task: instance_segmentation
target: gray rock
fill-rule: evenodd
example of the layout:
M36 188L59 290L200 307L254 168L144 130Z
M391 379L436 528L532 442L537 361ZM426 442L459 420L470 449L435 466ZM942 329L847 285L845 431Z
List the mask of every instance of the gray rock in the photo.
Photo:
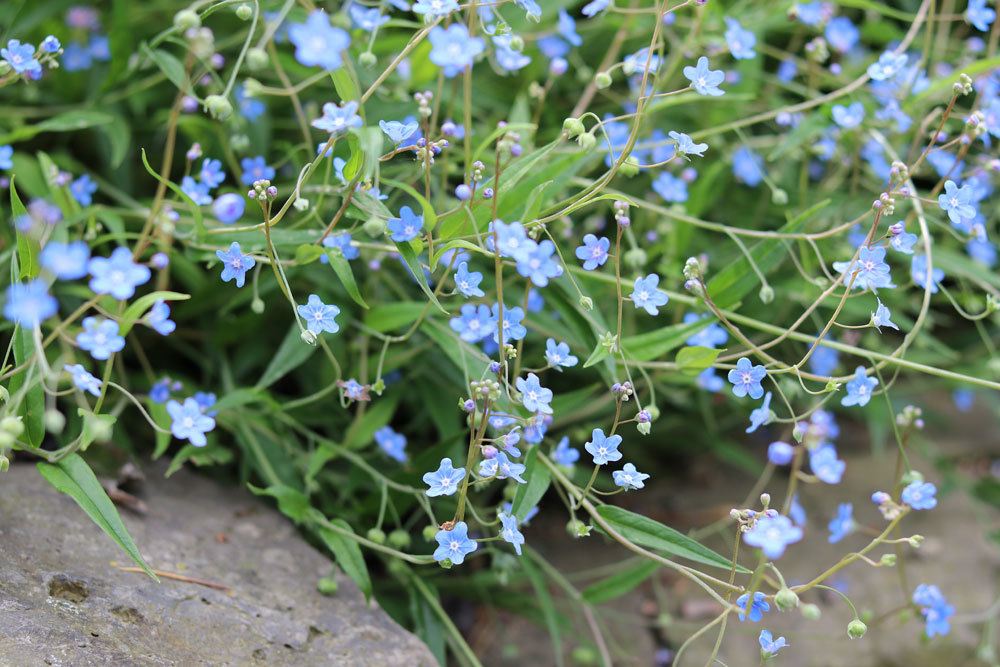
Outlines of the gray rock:
M71 499L53 490L30 465L14 465L0 480L0 665L328 665L431 666L437 664L426 646L365 598L351 580L338 573L338 592L329 598L316 592L316 580L331 573L331 561L302 540L285 518L242 490L224 487L183 471L164 481L160 472L151 474L142 494L149 512L141 517L122 509L121 515L151 567L223 585L229 590L216 590L199 584L163 579L159 585L144 575L122 571L113 565L132 566L127 556L97 528Z

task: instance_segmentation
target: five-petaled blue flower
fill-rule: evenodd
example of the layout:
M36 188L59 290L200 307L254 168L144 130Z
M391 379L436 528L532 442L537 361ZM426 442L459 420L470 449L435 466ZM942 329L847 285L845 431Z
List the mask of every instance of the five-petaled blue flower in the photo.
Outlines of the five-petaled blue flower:
M503 540L511 544L518 555L522 554L521 545L525 544L525 539L518 527L518 519L514 516L505 512L501 512L498 516L501 522L501 526L500 535Z
M775 640L770 630L763 629L758 638L759 643L763 656L770 657L776 655L778 651L788 645L783 635Z
M475 552L479 545L468 537L468 525L463 521L456 522L451 530L439 530L435 537L439 545L432 556L438 563L447 560L456 565L463 563L466 555Z
M288 39L296 48L295 57L298 62L307 66L319 66L329 71L339 69L342 65L342 53L350 44L350 36L345 30L332 26L329 17L325 11L318 9L310 13L305 23L293 23L288 28Z
M29 43L21 43L20 40L12 39L8 41L6 48L0 48L0 57L10 65L14 72L28 76L36 76L41 74L41 66L39 62L35 57L35 46Z
M199 173L199 180L211 189L215 188L221 184L225 179L226 174L222 169L222 164L219 159L205 158L202 162L201 169Z
M167 336L176 330L176 323L170 319L170 307L162 300L158 300L153 305L145 318L146 324L162 335Z
M360 250L352 244L352 238L350 232L344 231L331 234L322 240L322 246L331 249L337 248L346 260L353 260L360 257ZM329 258L325 255L320 257L320 263L329 263Z
M387 227L391 233L390 238L396 243L407 242L417 237L423 228L424 222L423 216L415 214L409 206L403 206L400 210L400 217L388 220Z
M898 331L899 327L891 321L891 311L877 298L877 310L872 314L871 321L872 326L879 330L883 326L892 328Z
M82 321L83 330L76 336L76 342L81 349L89 352L95 360L106 360L114 353L122 350L125 345L125 339L119 335L119 325L116 321L90 316Z
M751 433L757 430L762 425L766 424L770 419L771 415L770 404L772 395L771 392L767 392L764 397L764 400L761 406L753 410L750 415L750 425L746 430L747 433Z
M205 434L213 430L216 424L215 420L204 412L203 408L195 398L191 397L185 399L183 403L173 400L168 401L166 405L167 412L171 418L171 433L180 440L187 440L196 447L201 447L207 444Z
M915 284L923 289L929 289L930 293L934 294L938 292L938 283L944 279L944 273L942 269L935 267L929 277L927 270L927 259L926 255L916 255L912 258L911 265L911 277Z
M268 165L264 156L242 158L240 162L242 172L241 181L245 186L251 186L255 181L262 180L269 180L274 178L276 173L274 168Z
M418 130L419 125L415 122L404 122L379 120L379 127L388 138L396 145L401 145L412 135Z
M570 446L569 442L569 438L564 436L560 440L552 451L551 458L556 464L568 467L573 466L579 460L580 454L578 450Z
M873 247L863 246L859 249L857 261L853 262L833 262L834 269L844 274L844 284L851 284L854 289L869 289L874 290L894 287L891 278L889 265L885 262L886 250L883 246Z
M515 383L518 391L521 393L521 400L523 405L529 412L551 414L552 412L551 402L553 395L552 391L541 386L539 380L538 376L533 373L529 373L527 379L521 378L517 378Z
M939 207L946 212L952 224L960 226L976 217L977 211L972 199L973 187L966 185L959 187L953 180L947 180L945 184L945 192L938 196Z
M833 119L837 125L844 129L852 129L858 127L864 119L865 113L864 106L859 102L854 102L848 106L842 105L834 105L831 110Z
M996 11L986 4L987 0L969 0L965 16L966 20L978 30L985 32L989 30L991 25L996 18Z
M584 262L582 267L586 270L591 271L606 263L609 256L610 240L606 237L598 237L593 234L586 234L583 239L583 245L577 247L575 251L576 257Z
M547 285L550 279L560 277L563 273L563 268L559 263L555 255L556 248L553 242L548 239L530 246L530 250L517 259L517 270L519 274L531 280L533 284L539 287L543 287Z
M149 268L134 262L131 251L124 247L119 247L114 250L109 258L99 257L91 258L88 263L88 270L91 276L89 283L90 289L97 294L109 294L117 300L127 300L134 295L136 287L145 283L150 279L151 275Z
M884 81L893 78L905 69L908 60L905 54L896 54L891 51L886 51L880 55L879 60L868 67L867 72L870 78L875 81Z
M770 611L770 607L763 592L758 591L753 594L753 601L750 606L749 613L747 610L747 604L749 600L749 594L743 594L737 598L736 605L740 611L738 613L739 620L742 622L748 617L751 622L759 622L762 618L764 613Z
M780 558L788 545L800 541L803 535L802 529L794 524L788 517L782 515L772 516L764 515L759 518L750 530L744 533L744 542L748 545L762 549L763 553L770 559Z
M603 429L598 428L593 430L591 440L585 443L585 450L593 456L593 460L596 465L603 465L609 462L617 461L621 459L623 455L617 450L622 441L622 437L618 435L605 436Z
M384 426L374 432L374 439L383 452L391 458L401 463L405 463L408 457L405 451L407 443L405 436L388 426Z
M650 477L649 475L638 471L632 463L625 463L622 470L612 472L613 481L615 485L626 490L636 490L644 487L644 481Z
M306 305L297 305L297 312L304 320L309 331L315 334L319 334L323 332L337 333L340 328L335 319L340 312L340 308L335 305L325 305L317 294L310 294Z
M443 458L440 463L439 467L436 471L425 473L422 478L424 483L428 485L427 495L431 497L446 495L452 495L457 491L458 483L462 481L466 474L466 470L463 468L455 469L450 458Z
M725 22L727 26L725 37L727 44L734 59L740 60L745 59L753 59L756 55L754 48L757 39L753 33L743 28L741 24L735 19L729 17L725 17Z
M676 154L684 156L695 155L699 157L704 157L704 152L708 147L708 143L695 143L689 135L669 130L668 135L676 144L675 148Z
M101 393L101 382L80 364L70 365L64 365L64 370L70 373L73 382L77 389L87 392L98 398Z
M570 353L570 349L567 343L563 342L558 343L552 338L548 338L546 342L546 348L545 357L548 364L554 369L561 372L562 367L574 367L578 362L578 358Z
M475 57L485 50L485 41L479 37L471 37L466 26L460 23L453 23L445 29L437 25L430 32L428 37L431 47L429 58L434 64L442 68L445 76L451 78L457 75L472 65Z
M456 0L420 0L412 5L412 11L417 14L430 18L436 18L445 16L454 11L458 10L459 6Z
M810 466L815 476L821 481L828 484L838 484L841 480L846 466L845 462L837 458L837 451L832 443L826 442L809 451Z
M723 96L725 92L717 87L725 80L725 73L720 70L713 70L709 69L708 57L703 56L698 59L696 66L687 66L683 68L683 75L691 82L691 86L699 95L714 96Z
M837 515L829 522L828 527L830 534L828 538L829 543L837 543L856 529L857 525L853 518L853 507L851 503L842 503L838 505Z
M667 304L669 300L668 295L663 291L658 289L659 277L656 273L643 277L635 278L633 290L629 296L637 309L643 309L650 315L657 315L659 311L658 308Z
M93 200L92 196L98 189L97 185L88 174L83 174L69 185L70 193L79 204L85 207L91 205Z
M324 104L322 108L323 113L321 117L312 121L311 126L338 136L354 127L361 127L363 123L361 119L357 114L358 105L356 101L343 102L340 106L329 102Z
M458 291L466 297L483 297L486 293L478 286L483 278L482 272L469 272L467 262L463 261L458 266L454 279Z
M915 480L903 489L901 496L902 502L908 505L915 510L926 510L933 509L937 504L937 500L935 496L937 490L934 484L929 482L923 482Z
M524 318L524 310L520 307L507 307L505 306L503 310L503 319L501 327L505 344L514 341L523 339L527 334L527 328L521 323ZM499 336L497 323L499 318L499 304L494 304L491 309L492 317L492 336L495 343L499 344Z
M936 635L947 635L950 631L950 624L948 619L953 616L955 611L953 606L949 604L937 586L925 584L919 584L912 595L912 601L918 606L925 619L925 632L928 637L932 637Z
M878 379L873 377L868 377L863 366L857 366L853 379L847 383L847 395L842 398L841 404L847 407L856 405L863 407L870 401L873 391L879 383Z
M481 304L463 304L460 310L460 316L451 319L449 323L452 330L459 334L461 339L470 343L475 343L497 332L495 322L488 306Z
M221 223L226 224L232 224L241 218L245 211L246 201L244 197L234 193L224 193L215 199L212 203L212 211Z
M223 282L228 282L235 279L235 283L238 288L242 288L245 283L246 272L256 266L256 262L252 256L243 254L239 243L234 241L227 251L217 250L216 253L218 259L222 261L223 267L221 278Z
M728 380L733 386L732 391L735 396L740 397L749 396L754 399L762 398L764 391L761 382L767 373L763 365L753 365L749 358L743 357L738 360L735 368L730 370L728 374Z
M56 314L58 309L58 301L48 293L48 287L43 279L35 279L27 282L11 284L5 292L4 317L8 320L26 328L32 328Z

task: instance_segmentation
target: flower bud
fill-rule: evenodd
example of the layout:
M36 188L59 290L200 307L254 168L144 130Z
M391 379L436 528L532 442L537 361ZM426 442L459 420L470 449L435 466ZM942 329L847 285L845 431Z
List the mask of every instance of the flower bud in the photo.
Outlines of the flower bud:
M774 299L775 294L773 288L769 287L771 286L766 284L760 288L759 297L762 303L766 304L770 304Z
M919 548L924 540L924 536L920 535L914 535L908 538L907 538L910 546L914 548Z
M386 222L379 218L371 218L362 225L363 230L371 237L376 238L385 234L386 228Z
M799 605L799 599L796 593L785 586L775 595L775 603L779 610L786 611L793 609Z
M563 120L563 129L567 134L569 138L573 138L582 134L586 131L583 122L577 118L570 117Z
M315 346L317 343L317 338L316 334L306 329L301 332L300 337L303 342L309 345Z
M375 528L371 528L366 532L367 539L380 545L386 543L386 534L381 529Z
M269 59L266 52L260 48L252 48L247 51L246 60L247 65L250 70L259 70L263 69L268 65Z
M53 409L46 411L44 415L44 423L46 431L53 434L58 434L62 432L66 422L65 416L57 410Z
M593 149L597 142L596 137L591 133L583 133L578 136L577 141L580 146L585 150L589 150Z
M236 17L243 21L246 21L251 19L253 15L253 10L249 5L244 3L236 7L235 11Z
M201 21L199 15L194 11L190 9L185 9L176 13L173 20L173 24L175 28L181 31L186 31L193 28L197 28L201 26Z
M422 535L425 541L434 541L436 535L439 529L436 525L431 524L426 526L425 526L422 532Z
M618 172L627 177L631 177L637 175L639 172L639 161L633 156L629 156L621 165Z
M265 309L265 304L263 300L258 297L252 300L251 305L251 311L258 315L263 313Z
M593 301L590 297L586 296L581 296L578 302L580 306L584 309L588 311L593 310L594 306Z
M9 460L7 456L1 453L0 454L0 473L4 473L8 471L9 467Z
M886 567L894 567L897 562L897 556L894 554L884 554L881 558L879 564Z
M599 72L594 79L594 83L598 89L603 89L607 88L613 84L613 80L610 74L606 72Z
M410 534L406 531L401 529L395 529L388 536L389 544L395 548L400 549L404 549L410 546L411 542Z
M647 422L639 422L636 427L638 432L643 435L648 435L651 431L651 424Z
M361 66L366 68L370 68L374 67L377 63L377 58L373 52L369 51L364 51L359 57L359 62Z
M772 191L772 203L778 206L782 206L787 205L789 199L786 191L779 188L777 188Z
M567 523L567 530L570 535L577 538L589 536L591 529L588 525L578 519L574 519Z
M821 610L817 605L810 603L800 605L800 610L803 617L808 620L819 620L821 616Z
M220 95L210 95L205 100L205 107L209 114L215 119L223 121L230 117L233 111L231 103L224 97Z
M867 625L859 619L857 618L850 622L847 629L848 636L853 639L859 639L863 637L867 630Z
M310 203L308 199L302 198L300 197L295 199L293 203L293 207L298 211L303 212L309 210Z
M338 589L338 584L335 578L331 576L332 577L322 577L317 582L317 591L321 594L327 596L334 595Z
M24 431L24 427L21 417L8 416L0 420L0 430L10 434L15 438L21 435Z

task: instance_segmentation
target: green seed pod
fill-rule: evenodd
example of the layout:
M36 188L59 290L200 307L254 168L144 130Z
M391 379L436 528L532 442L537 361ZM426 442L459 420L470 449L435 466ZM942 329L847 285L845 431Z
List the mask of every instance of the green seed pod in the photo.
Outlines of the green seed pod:
M233 112L233 108L230 102L224 97L220 95L209 95L205 101L205 107L212 118L223 121L229 118Z
M859 619L854 619L848 626L847 632L849 637L853 639L858 639L863 637L867 630L867 625Z
M410 534L406 531L401 529L398 529L391 532L388 537L389 544L395 548L400 549L404 549L410 546L411 542Z
M323 595L332 596L338 591L338 583L333 576L320 578L317 582L317 591Z
M799 605L799 599L796 593L786 587L779 590L775 597L775 603L779 610L786 611L793 609Z
M373 528L368 530L366 535L369 540L378 544L384 544L386 541L386 534L381 529Z
M247 51L246 60L247 65L250 70L259 70L263 69L268 65L269 59L265 50L260 48L252 48Z
M246 21L251 19L253 15L253 11L251 7L247 4L242 4L236 7L235 12L236 16L242 21Z
M817 605L810 603L801 605L800 609L802 616L808 620L819 620L822 614L820 609Z
M599 89L603 89L607 88L611 86L613 82L612 76L606 72L599 72L594 79L595 86Z
M182 32L193 28L197 28L201 26L201 21L199 15L194 11L187 8L176 13L173 20L174 27Z

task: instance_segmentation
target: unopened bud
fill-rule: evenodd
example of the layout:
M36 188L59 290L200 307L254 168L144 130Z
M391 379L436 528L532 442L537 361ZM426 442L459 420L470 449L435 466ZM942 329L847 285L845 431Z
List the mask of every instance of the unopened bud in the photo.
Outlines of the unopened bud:
M853 639L861 639L867 631L867 625L859 619L855 619L849 623L847 630L849 637Z

